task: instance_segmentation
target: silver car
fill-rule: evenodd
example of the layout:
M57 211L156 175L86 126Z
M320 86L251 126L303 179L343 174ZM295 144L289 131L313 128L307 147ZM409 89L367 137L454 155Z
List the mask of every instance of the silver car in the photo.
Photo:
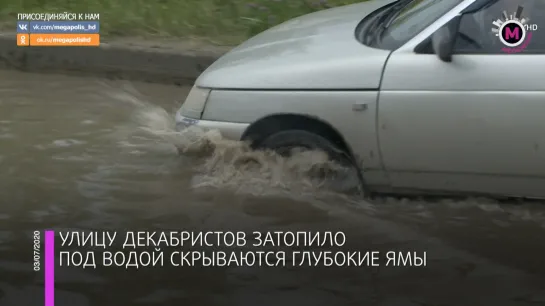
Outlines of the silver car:
M199 77L176 117L179 130L194 125L207 129L217 129L228 139L249 141L255 149L270 149L282 152L293 147L322 150L335 160L356 166L367 189L377 193L453 194L545 198L545 9L543 0L415 0L384 1L375 0L313 13L285 22L246 41L216 61Z

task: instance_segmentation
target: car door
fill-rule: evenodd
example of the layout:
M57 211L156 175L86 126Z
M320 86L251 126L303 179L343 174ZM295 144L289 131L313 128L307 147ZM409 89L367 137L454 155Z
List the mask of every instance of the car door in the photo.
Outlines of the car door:
M494 21L502 18L504 10L510 15L509 6L513 4L513 0L500 0L495 4L472 14L462 16L459 32L465 35L465 39L457 38L452 62L441 61L435 54L417 54L414 49L449 19L455 16L456 12L440 20L407 44L392 53L385 67L379 100L378 123L378 133L383 161L393 187L442 191L468 192L535 197L545 197L545 20L544 8L536 6L522 13L537 25L537 30L532 32L532 41L527 44L524 52L514 53L506 49L492 30ZM525 4L532 2L538 3L542 0L524 0ZM481 29L488 26L490 32ZM470 43L471 39L479 44Z

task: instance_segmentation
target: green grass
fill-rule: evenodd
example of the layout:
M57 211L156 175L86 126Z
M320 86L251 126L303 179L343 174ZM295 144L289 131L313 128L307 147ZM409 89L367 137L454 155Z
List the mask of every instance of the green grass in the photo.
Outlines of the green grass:
M364 1L364 0L331 0L325 1L285 0L134 0L0 0L0 22L3 29L15 29L15 21L18 13L58 13L63 12L86 13L100 13L101 34L109 36L166 37L176 37L192 39L199 39L218 44L235 44L268 28L291 18L330 7Z

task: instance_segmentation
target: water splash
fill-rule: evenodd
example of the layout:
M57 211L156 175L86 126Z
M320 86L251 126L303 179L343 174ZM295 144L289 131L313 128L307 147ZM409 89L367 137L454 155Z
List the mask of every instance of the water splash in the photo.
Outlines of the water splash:
M125 85L121 90L117 89L106 91L108 97L132 107L131 121L134 125L120 130L117 136L123 136L123 145L135 147L157 143L157 141L172 145L185 157L197 157L194 167L195 175L193 187L197 189L208 188L230 189L239 192L260 195L275 193L289 194L295 192L310 194L331 194L341 190L346 191L355 189L353 185L358 184L357 176L355 172L344 175L348 178L342 183L332 184L336 175L343 171L350 172L330 161L325 153L320 151L311 151L295 152L289 157L283 157L271 151L255 151L246 143L223 138L220 132L216 130L203 130L197 127L192 127L177 132L174 117L164 109L146 101L131 85Z
M334 173L339 170L339 166L328 161L326 153L315 151L296 152L291 157L284 157L270 151L253 151L247 143L225 139L217 130L205 131L196 127L191 127L182 131L176 131L174 116L164 109L149 102L130 85L125 85L122 89L114 88L107 92L109 97L132 107L132 111L130 121L133 125L125 129L121 143L125 146L157 146L158 143L170 146L172 150L182 154L182 158L193 157L192 169L194 174L192 187L196 190L226 189L234 192L259 196L285 196L291 198L323 199L330 198L364 209L369 212L374 211L379 207L389 213L408 214L428 219L434 216L437 209L460 212L469 209L477 209L486 214L500 214L524 221L533 221L545 227L545 214L534 211L532 204L506 207L488 199L444 200L437 202L392 198L379 198L370 203L361 200L358 194L344 192L353 189L353 185L349 187L331 188L331 174L317 179L315 173Z

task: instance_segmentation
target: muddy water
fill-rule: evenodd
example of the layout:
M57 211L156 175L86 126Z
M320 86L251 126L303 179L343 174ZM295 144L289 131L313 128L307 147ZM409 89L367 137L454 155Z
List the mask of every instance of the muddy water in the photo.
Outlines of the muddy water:
M304 177L305 171L320 161L320 155L286 160L276 156L250 152L241 144L224 140L215 132L192 131L180 134L173 131L172 116L189 88L44 75L0 72L0 274L0 305L43 305L43 273L32 271L32 231L46 228L78 230L239 230L250 231L297 230L301 231L340 230L347 234L345 250L372 251L412 251L427 254L427 267L310 267L284 268L231 266L218 268L188 267L143 268L136 271L117 268L82 269L75 267L58 268L56 274L56 305L283 305L545 305L545 206L539 203L499 203L485 199L427 201L379 199L370 203L353 196L330 192ZM187 156L177 156L175 146L186 148Z

